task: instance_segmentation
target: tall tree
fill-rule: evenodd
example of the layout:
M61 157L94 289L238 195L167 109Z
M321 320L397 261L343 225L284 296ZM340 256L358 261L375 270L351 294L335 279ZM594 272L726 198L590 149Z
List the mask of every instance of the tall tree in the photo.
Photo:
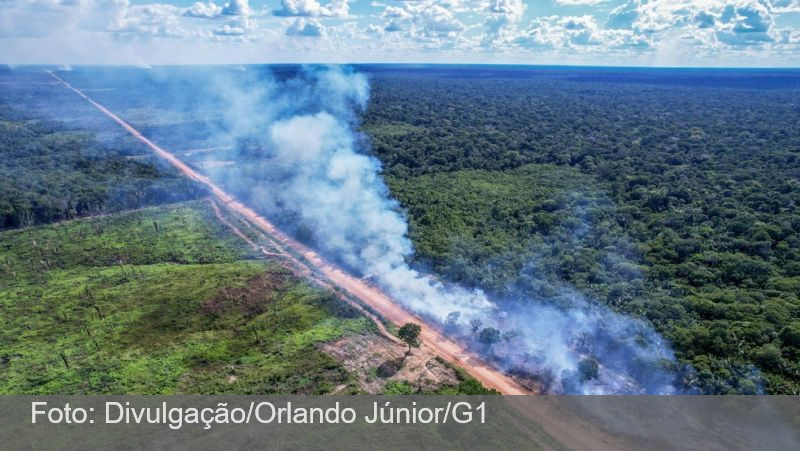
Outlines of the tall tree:
M399 338L405 342L408 346L407 355L411 352L411 347L419 347L419 335L421 331L421 327L417 324L409 322L403 325L399 330L398 334Z

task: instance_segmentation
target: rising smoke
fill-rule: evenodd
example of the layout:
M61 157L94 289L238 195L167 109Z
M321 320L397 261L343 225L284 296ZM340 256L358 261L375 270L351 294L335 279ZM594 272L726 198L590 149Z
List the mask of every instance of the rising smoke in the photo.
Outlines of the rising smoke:
M231 138L248 144L264 162L259 174L233 174L223 183L247 194L269 216L286 226L292 225L296 234L314 243L321 252L377 284L406 307L440 325L445 332L462 341L507 371L537 376L551 391L574 393L673 393L673 374L666 368L675 364L671 350L648 324L616 313L569 290L570 306L556 306L537 299L490 300L482 291L449 284L422 273L409 264L414 255L406 221L381 178L381 162L368 155L366 139L357 132L357 113L366 107L370 90L366 76L341 67L309 68L297 76L243 85L229 81L215 83L215 90L226 103L225 113ZM246 179L249 186L235 186Z

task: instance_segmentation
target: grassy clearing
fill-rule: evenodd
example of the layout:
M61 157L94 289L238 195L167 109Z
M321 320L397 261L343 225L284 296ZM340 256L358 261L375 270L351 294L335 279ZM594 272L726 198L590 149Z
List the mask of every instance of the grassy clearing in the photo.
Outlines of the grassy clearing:
M205 202L195 202L0 233L0 394L67 394L98 393L129 394L210 393L324 393L339 385L353 382L341 365L316 348L318 343L371 329L371 323L337 301L332 295L302 283L280 266L262 261L220 225Z

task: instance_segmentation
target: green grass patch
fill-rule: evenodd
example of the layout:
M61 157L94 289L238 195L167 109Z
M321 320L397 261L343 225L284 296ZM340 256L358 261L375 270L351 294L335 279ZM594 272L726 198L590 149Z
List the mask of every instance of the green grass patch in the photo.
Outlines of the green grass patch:
M0 394L47 394L324 393L338 385L352 382L341 365L317 349L318 343L371 329L371 323L340 303L330 294L300 281L278 265L256 260L250 249L216 222L206 202L194 202L0 233Z

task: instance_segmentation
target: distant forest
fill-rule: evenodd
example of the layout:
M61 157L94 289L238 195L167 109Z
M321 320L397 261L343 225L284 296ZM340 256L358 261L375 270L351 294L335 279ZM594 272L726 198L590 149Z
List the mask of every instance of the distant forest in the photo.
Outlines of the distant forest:
M122 130L95 110L87 109L87 103L58 86L41 84L49 76L36 71L21 83L5 73L2 79L7 82L0 94L0 202L0 229L21 227L197 198L205 193L202 189L158 160L145 148L125 135Z
M621 311L647 318L672 344L680 361L694 368L682 374L684 384L707 393L746 393L761 389L769 393L800 394L800 78L798 71L600 70L579 69L519 70L444 68L425 70L382 68L372 73L372 99L363 119L375 155L383 162L386 179L410 216L412 237L420 254L419 261L456 280L513 297L560 300L573 288Z

